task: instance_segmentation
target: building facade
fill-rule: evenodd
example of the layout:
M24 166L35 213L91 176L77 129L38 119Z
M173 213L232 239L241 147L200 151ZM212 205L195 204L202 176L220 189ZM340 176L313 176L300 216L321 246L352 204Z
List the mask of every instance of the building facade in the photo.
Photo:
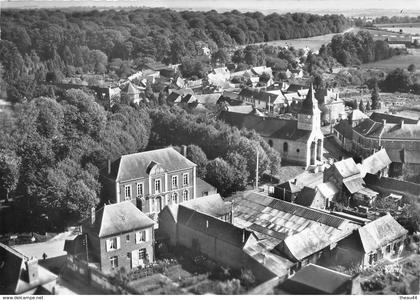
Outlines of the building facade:
M150 215L159 213L167 204L175 204L196 198L196 165L171 147L161 149L126 155L124 155L112 163L109 162L107 168L101 171L101 178L104 188L104 200L118 203L124 201L132 201L143 212Z

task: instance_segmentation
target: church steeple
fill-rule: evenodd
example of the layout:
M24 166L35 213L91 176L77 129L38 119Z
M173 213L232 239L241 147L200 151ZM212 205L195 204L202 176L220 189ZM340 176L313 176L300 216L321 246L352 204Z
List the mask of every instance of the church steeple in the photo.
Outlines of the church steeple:
M320 116L321 112L318 106L318 102L315 96L313 86L311 83L309 90L305 99L302 103L301 109L298 115L298 129L311 131L320 129Z
M316 100L314 91L313 87L313 84L311 83L309 90L305 99L302 103L302 107L300 113L309 115L313 115L317 111L319 111L317 98Z

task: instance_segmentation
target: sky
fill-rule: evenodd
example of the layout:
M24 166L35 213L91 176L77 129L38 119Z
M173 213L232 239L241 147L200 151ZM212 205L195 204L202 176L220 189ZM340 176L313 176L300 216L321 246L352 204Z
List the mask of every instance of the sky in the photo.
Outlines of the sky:
M358 11L368 13L374 11L382 11L386 10L390 11L392 15L397 15L402 14L407 15L420 14L420 0L325 0L221 0L82 0L34 0L30 1L26 0L0 0L1 7L5 8L10 7L58 7L81 6L136 6L159 7L165 7L179 9L208 10L212 9L221 10L229 10L236 9L242 11L256 11L269 12L273 11L284 12L304 11L311 12L347 12Z

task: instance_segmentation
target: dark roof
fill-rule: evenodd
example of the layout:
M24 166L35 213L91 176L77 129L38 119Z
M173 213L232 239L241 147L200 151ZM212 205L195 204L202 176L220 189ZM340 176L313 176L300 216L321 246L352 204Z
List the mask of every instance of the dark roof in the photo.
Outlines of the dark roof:
M214 194L210 195L196 198L192 200L181 203L179 204L181 205L208 215L216 217L224 216L232 211L232 202L225 202L219 194Z
M376 122L383 122L384 119L387 122L385 123L396 124L400 124L402 120L406 124L417 124L418 120L412 119L405 117L397 115L388 114L376 112L373 112L369 118Z
M313 86L312 83L311 85L305 99L302 103L301 110L300 112L305 114L309 114L312 115L314 110L314 108L318 108L318 102L316 98L315 97Z
M102 170L102 175L114 178L117 182L121 182L129 180L144 178L148 176L147 169L152 162L159 164L163 169L169 172L191 168L196 165L171 147L160 149L125 155L122 156L111 164L111 175L106 174L106 168Z
M411 182L398 180L393 178L385 177L380 177L379 179L377 175L367 174L364 178L365 183L369 187L376 188L378 187L382 189L390 191L395 192L412 195L420 200L420 184L413 183Z
M95 221L93 225L90 225L90 218L85 220L84 224L90 227L94 233L100 237L104 237L133 231L153 226L156 223L148 217L142 212L132 203L129 201L124 201L119 203L107 205L96 211L95 216Z
M379 136L383 129L383 124L378 122L376 122L370 119L365 119L359 123L355 128L354 126L354 131L364 136L366 136L379 137Z
M279 188L284 189L291 192L291 193L295 193L301 191L301 187L297 186L297 185L292 183L293 179L288 181L287 181L276 186L275 187L275 188Z
M261 100L260 101L273 103L278 97L278 95L273 94L262 91L247 89L249 88L243 88L239 94L239 96L250 98L257 100Z
M374 251L407 234L407 230L403 227L388 213L388 214L377 219L373 221L358 229L358 230L365 254Z
M269 138L268 137L292 140L299 140L306 141L309 137L311 131L301 130L297 128L297 120L289 120L272 117L266 117L260 116L251 112L247 114L239 113L228 111L222 111L219 116L223 120L229 124L241 128L246 128L250 130L254 129L257 132L262 136Z
M180 205L178 208L178 223L188 227L196 231L199 231L209 236L211 236L224 241L233 245L237 247L243 248L252 233L248 230L237 227L230 223L221 220L211 216L199 212L193 209Z
M303 89L307 89L308 87L306 85L298 84L292 84L288 87L287 92L296 92Z
M351 140L353 135L353 129L351 125L348 121L349 120L341 120L338 124L334 126L334 129L346 138Z
M170 102L175 102L178 98L182 99L182 96L179 94L175 92L173 92L168 95L166 100Z
M301 191L296 199L294 203L304 206L309 207L312 205L314 199L316 194L316 190L305 186Z
M162 63L158 62L153 62L155 63L146 63L145 66L147 68L155 71L159 71L165 69L166 69L170 68Z
M286 280L280 287L282 289L292 294L308 295L329 294L350 294L351 290L352 282L351 276L316 265L312 264L309 264L300 270L293 276Z

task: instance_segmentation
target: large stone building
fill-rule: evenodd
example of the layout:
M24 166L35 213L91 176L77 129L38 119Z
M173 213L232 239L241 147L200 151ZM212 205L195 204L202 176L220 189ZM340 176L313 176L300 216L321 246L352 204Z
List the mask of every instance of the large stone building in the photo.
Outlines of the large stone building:
M196 165L171 147L167 148L125 155L113 162L108 162L108 167L102 170L100 174L101 181L103 185L103 200L113 202L132 201L141 211L152 216L160 212L165 205L186 201L196 197Z
M320 117L321 113L318 107L318 102L315 97L312 85L298 113L297 119L283 119L272 117L261 116L253 111L246 113L230 111L222 111L220 115L221 119L230 124L241 128L254 129L266 140L268 144L280 153L283 160L298 163L307 167L319 164L323 158L323 141L324 137L320 127L321 123Z

